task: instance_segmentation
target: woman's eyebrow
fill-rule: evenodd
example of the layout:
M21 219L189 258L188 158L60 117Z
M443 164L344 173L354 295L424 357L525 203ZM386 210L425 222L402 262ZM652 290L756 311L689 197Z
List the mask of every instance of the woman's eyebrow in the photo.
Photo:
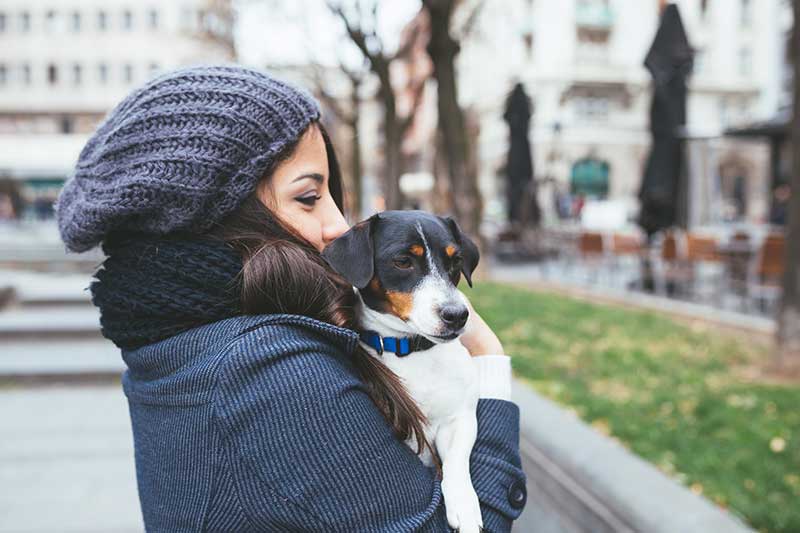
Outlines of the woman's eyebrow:
M298 177L293 180L292 183L293 183L302 179L309 178L310 178L321 184L324 182L324 178L321 174L317 173L314 173L310 174L305 174Z

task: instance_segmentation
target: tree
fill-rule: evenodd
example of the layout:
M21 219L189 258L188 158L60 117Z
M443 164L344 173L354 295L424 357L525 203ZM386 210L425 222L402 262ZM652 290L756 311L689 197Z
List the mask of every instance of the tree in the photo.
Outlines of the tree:
M363 197L362 182L363 168L360 137L361 102L362 104L361 89L367 72L363 70L356 70L348 68L341 60L339 68L346 76L350 84L349 95L349 104L346 108L341 104L340 100L329 92L322 73L322 67L316 63L312 67L312 75L316 94L333 114L351 130L351 138L349 144L350 150L348 155L349 171L346 175L346 186L348 203L347 208L352 220L359 220L363 206Z
M793 99L793 116L791 128L791 140L794 154L790 182L791 194L788 207L789 214L786 229L786 238L785 265L782 295L777 327L777 364L783 371L800 372L800 155L800 92L800 0L793 0L794 23L790 42L794 76Z
M387 52L381 39L376 31L379 0L372 0L370 8L366 9L362 2L358 1L348 9L340 1L328 0L328 8L343 22L348 37L366 59L372 72L378 79L378 95L383 107L383 124L384 150L383 157L386 209L401 209L404 203L399 181L404 169L402 149L402 140L414 117L415 111L421 100L424 84L420 83L414 90L414 98L411 108L405 116L399 116L396 96L390 73L390 67L393 61L403 56L406 51L403 47L392 53Z
M434 77L437 82L437 99L439 144L444 152L445 165L454 214L465 232L478 237L483 209L483 205L477 182L477 172L475 166L470 164L470 147L464 112L458 102L458 96L455 60L460 50L460 41L453 36L451 27L454 9L462 2L458 0L423 0L423 4L430 17L430 39L427 47L427 51L433 65ZM481 2L472 12L465 27L470 29L482 4Z

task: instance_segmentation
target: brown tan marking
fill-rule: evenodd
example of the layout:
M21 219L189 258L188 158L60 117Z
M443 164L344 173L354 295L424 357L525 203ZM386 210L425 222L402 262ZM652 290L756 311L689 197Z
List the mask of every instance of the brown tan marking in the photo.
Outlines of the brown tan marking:
M421 257L424 253L424 249L421 245L415 244L411 246L410 251L413 255Z
M455 253L456 252L456 248L452 245L447 245L446 249L445 247L445 252L448 257L452 257Z
M403 320L407 320L412 309L413 301L412 294L398 291L386 291L386 297L391 308L391 312Z

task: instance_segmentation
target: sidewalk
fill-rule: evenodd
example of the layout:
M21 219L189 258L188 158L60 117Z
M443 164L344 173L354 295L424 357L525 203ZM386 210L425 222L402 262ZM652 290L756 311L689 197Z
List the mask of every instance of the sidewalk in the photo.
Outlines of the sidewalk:
M102 533L143 532L136 485L131 428L126 399L119 385L103 387L50 387L18 388L0 387L0 418L3 422L3 437L0 441L0 526L0 532L31 533Z

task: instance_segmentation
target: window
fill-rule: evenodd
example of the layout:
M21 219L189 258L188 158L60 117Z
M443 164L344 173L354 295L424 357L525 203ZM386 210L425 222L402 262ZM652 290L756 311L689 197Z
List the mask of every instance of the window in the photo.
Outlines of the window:
M31 17L29 12L23 10L19 17L20 29L22 32L26 32L30 31L31 23Z
M181 9L181 14L180 18L181 22L181 29L186 30L195 30L197 26L197 13L192 7L186 6Z
M45 30L48 32L53 32L57 30L57 16L56 11L50 10L45 13Z
M47 72L48 83L52 85L56 84L58 81L58 70L56 65L51 63L52 64L48 65Z
M102 85L108 83L108 66L104 63L100 63L98 66L98 79Z
M123 78L125 83L132 83L133 81L133 66L130 64L125 64L123 67Z
M97 15L97 23L99 31L104 31L108 29L108 17L106 12L101 10Z
M0 13L0 33L1 33L5 32L6 28L6 14L4 13Z
M730 123L729 108L727 98L723 96L719 100L718 105L718 109L721 125L726 126Z
M79 32L81 28L81 13L76 11L72 13L71 20L71 28L73 32Z
M695 49L694 53L693 64L693 74L697 75L702 74L706 71L707 67L707 55L706 50L702 49Z
M7 68L5 64L0 64L0 86L5 86L7 83Z
M750 49L746 47L744 47L739 50L739 72L741 76L750 76L752 73L752 53Z
M576 47L576 60L582 64L607 64L609 60L609 49L606 41L599 41L582 38L578 40Z
M73 65L73 84L76 85L80 85L82 81L82 69L81 65L77 63Z
M60 132L66 134L72 133L74 130L74 124L72 118L68 116L64 116L59 120Z
M740 9L740 23L742 27L750 27L752 20L752 6L750 0L741 0Z
M133 26L133 13L129 10L124 10L122 18L122 26L124 30L131 30Z
M159 64L155 62L151 62L148 67L149 75L152 77L159 73L160 68Z
M151 9L148 15L149 27L154 30L158 28L159 19L158 17L158 13L155 9Z
M26 63L21 66L21 78L24 85L28 86L31 84L32 78L31 73L31 69L30 65Z
M587 96L576 99L576 112L579 117L586 120L607 120L609 103L608 98L593 96Z

